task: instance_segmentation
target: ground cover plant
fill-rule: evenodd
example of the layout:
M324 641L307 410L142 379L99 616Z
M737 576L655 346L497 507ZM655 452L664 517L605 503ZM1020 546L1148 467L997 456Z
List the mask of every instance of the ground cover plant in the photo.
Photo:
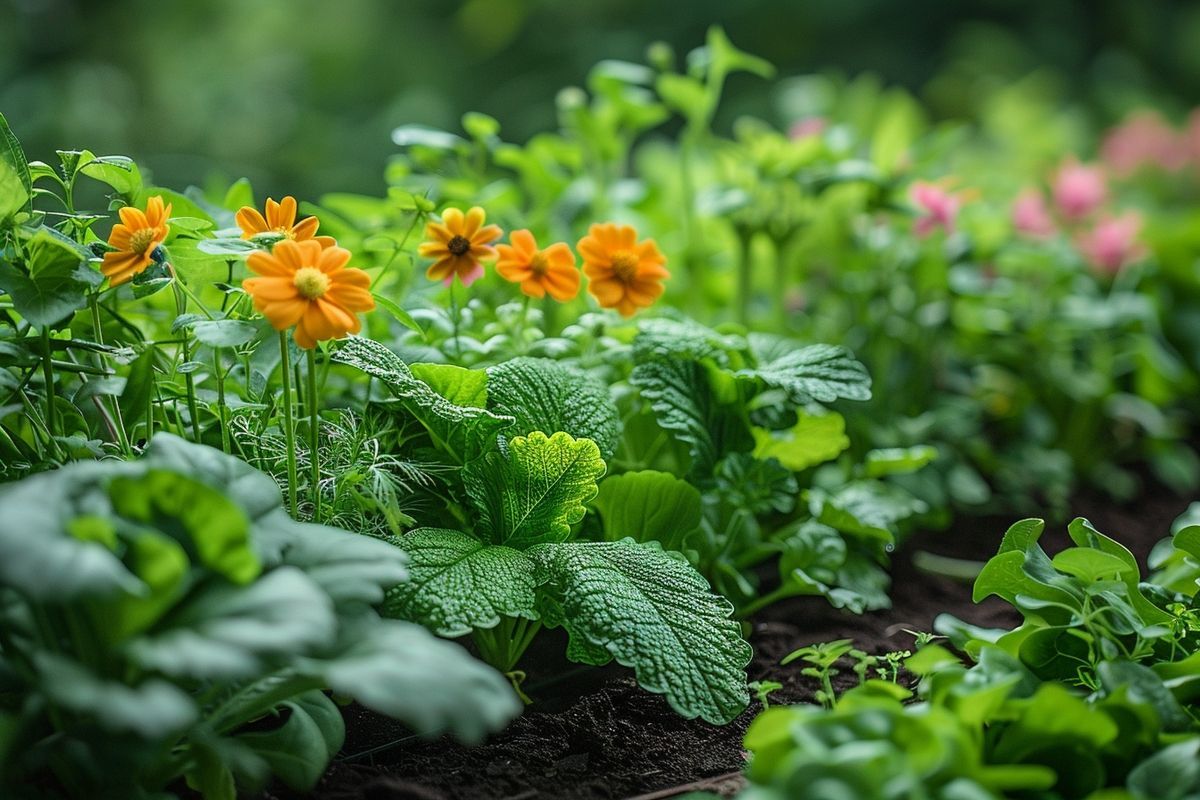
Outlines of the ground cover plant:
M686 57L656 45L642 63L606 60L556 98L560 124L517 145L489 115L465 113L460 131L398 127L381 197L334 191L310 201L260 195L246 178L170 189L131 158L76 149L31 159L18 140L22 120L0 118L0 726L0 788L16 797L305 796L353 761L356 721L394 728L367 753L478 743L522 713L588 699L577 683L619 676L686 725L709 726L752 755L740 797L1152 798L1195 794L1198 532L1186 516L1148 562L1080 517L1067 525L1071 545L1050 556L1040 543L1044 523L1029 518L980 548L942 555L936 531L988 528L1038 507L1063 524L1083 490L1097 503L1135 500L1152 487L1183 496L1200 485L1195 439L1200 368L1192 195L1200 157L1188 136L1156 117L1135 116L1107 134L1093 162L1072 148L1057 111L1027 86L994 91L979 125L931 123L915 98L867 78L783 78L716 28ZM889 626L914 638L906 647L865 647L840 634L756 658L765 625L884 612L916 582L968 579L1008 627L982 626L950 616ZM715 123L731 77L776 82L791 127L743 116L727 132Z

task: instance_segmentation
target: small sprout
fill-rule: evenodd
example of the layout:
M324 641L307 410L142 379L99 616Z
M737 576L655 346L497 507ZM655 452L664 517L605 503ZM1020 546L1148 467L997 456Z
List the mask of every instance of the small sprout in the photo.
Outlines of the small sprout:
M784 684L774 681L753 681L748 684L748 687L754 694L759 703L766 709L770 707L769 694L782 688Z

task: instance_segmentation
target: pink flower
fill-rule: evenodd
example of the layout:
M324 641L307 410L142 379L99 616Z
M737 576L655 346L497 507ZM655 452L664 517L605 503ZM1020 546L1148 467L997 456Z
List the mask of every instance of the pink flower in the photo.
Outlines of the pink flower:
M1078 221L1088 216L1107 200L1107 186L1104 174L1100 167L1084 165L1071 158L1058 171L1053 184L1053 194L1056 206L1061 214L1070 221Z
M940 227L947 233L952 233L960 205L960 199L937 184L926 182L915 182L910 189L910 198L924 213L914 222L914 232L921 238L927 237L936 229Z
M1092 229L1079 235L1077 245L1080 251L1088 262L1099 271L1111 275L1116 273L1127 264L1143 256L1145 252L1138 239L1142 223L1140 216L1132 211L1117 217L1105 217L1098 221Z
M1117 176L1127 177L1147 166L1155 166L1167 172L1177 172L1185 167L1189 159L1187 135L1178 133L1157 113L1150 111L1140 111L1131 116L1107 134L1101 147L1101 159Z
M1044 196L1040 190L1033 188L1027 188L1022 191L1014 201L1011 214L1013 224L1018 233L1030 238L1043 238L1053 235L1056 228L1050 213Z
M818 116L811 116L796 121L789 127L788 134L792 140L801 140L822 134L828 126L828 122L825 118Z

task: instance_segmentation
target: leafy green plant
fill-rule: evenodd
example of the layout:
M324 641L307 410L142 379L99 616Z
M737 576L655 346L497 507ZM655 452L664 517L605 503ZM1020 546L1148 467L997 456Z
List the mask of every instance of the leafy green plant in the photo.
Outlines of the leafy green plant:
M732 610L683 559L650 544L626 538L603 542L580 540L574 533L605 469L601 446L611 447L618 428L615 409L602 393L597 395L588 377L548 362L527 361L479 371L436 365L407 365L381 344L354 337L339 347L334 359L363 371L391 389L405 412L423 424L440 453L461 466L462 502L458 510L464 530L422 526L398 541L412 558L412 580L394 590L383 607L386 614L421 622L444 637L472 634L483 658L510 675L540 627L563 627L569 633L568 658L597 666L613 660L633 668L641 686L664 695L679 713L720 723L729 721L749 703L744 670L751 654L737 623L727 618Z
M520 708L501 676L417 626L380 617L372 608L409 575L405 553L386 542L289 519L274 481L232 457L160 432L139 460L80 463L0 488L0 639L0 727L5 731L0 777L6 796L162 797L182 780L208 800L260 788L272 773L298 790L312 787L344 740L343 720L329 692L398 718L426 736L446 729L469 742L502 725Z

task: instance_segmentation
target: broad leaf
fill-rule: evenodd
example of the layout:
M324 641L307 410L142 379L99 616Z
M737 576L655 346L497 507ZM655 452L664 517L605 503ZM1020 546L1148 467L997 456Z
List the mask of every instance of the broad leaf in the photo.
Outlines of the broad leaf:
M756 427L751 430L755 441L754 455L761 459L774 458L790 470L799 471L835 458L849 446L850 442L845 433L845 422L842 415L830 412L821 414L801 413L795 425L786 431L771 431Z
M507 453L493 452L465 467L463 471L467 491L478 512L480 537L493 543L521 549L540 543L565 541L569 536L571 527L583 518L586 505L597 492L597 482L604 473L605 464L595 443L587 439L575 439L561 431L549 437L539 431L526 436L513 438L508 444Z
M498 434L513 423L512 418L498 415L481 408L454 403L414 376L408 365L384 345L362 337L350 337L343 341L332 357L334 361L354 367L383 382L411 414L423 424L437 443L457 463L464 464L496 446Z
M399 541L411 558L411 578L393 589L382 609L386 615L417 622L443 636L452 637L464 635L472 630L495 627L503 616L536 619L534 564L524 553L509 547L490 545L461 532L445 529L423 528L410 532Z
M803 404L815 401L825 403L840 399L867 400L871 397L869 377L865 368L845 348L822 344L796 347L779 338L764 334L755 334L750 337L751 348L759 362L757 368L740 370L737 375L751 379L760 380L768 386L785 390L793 403Z
M575 438L589 438L596 443L604 460L611 458L616 449L621 430L619 414L605 384L586 373L549 359L521 357L487 368L488 407L497 414L514 417L514 434L527 434L538 431L549 435L562 430Z
M433 390L456 405L478 408L488 408L489 381L487 372L446 364L418 363L410 366L414 377L430 386Z
M733 609L725 599L713 595L704 579L691 566L653 546L626 540L615 542L577 542L537 546L531 552L574 635L583 637L592 645L606 648L619 663L633 668L641 687L664 695L675 711L688 718L699 717L718 725L731 721L748 705L749 697L744 669L752 657L751 647L742 639L740 625L728 618Z
M651 470L645 470L608 477L599 484L599 491L592 504L600 514L604 540L615 541L628 537L640 542L657 541L667 550L682 550L684 537L699 527L702 513L702 501L700 492L690 484L668 473Z
M331 759L342 747L345 737L344 721L338 707L321 691L310 691L283 703L282 707L290 712L285 722L276 729L244 733L237 736L237 741L249 747L269 764L271 771L291 788L300 791L310 791L324 773Z

